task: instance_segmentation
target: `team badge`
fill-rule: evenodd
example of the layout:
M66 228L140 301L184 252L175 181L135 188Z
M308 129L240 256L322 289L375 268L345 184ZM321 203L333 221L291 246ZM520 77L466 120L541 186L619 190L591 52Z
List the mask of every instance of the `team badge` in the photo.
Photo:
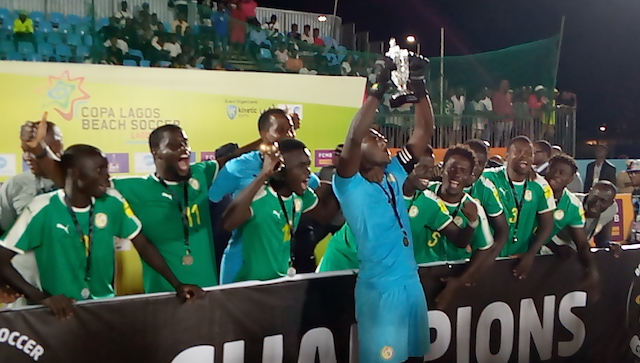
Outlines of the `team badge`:
M199 190L200 189L200 185L198 180L194 178L190 178L189 181L190 186L195 190Z
M296 211L301 211L302 209L302 205L303 203L301 199L294 199L294 203Z
M454 222L458 227L462 226L463 222L463 221L462 217L458 216L456 216L453 221L454 221Z
M394 352L393 348L389 346L384 346L381 351L381 357L385 360L389 360L393 358Z
M389 182L396 182L396 178L392 175L394 174L388 174L387 178Z
M563 219L565 214L563 210L556 210L554 213L554 218L559 221Z
M104 213L97 213L94 219L94 223L96 227L101 228L107 227L106 226L108 222L108 216Z
M533 198L531 190L526 190L525 192L524 199L527 201L531 201Z
M419 211L418 207L414 205L415 206L411 206L408 213L411 218L413 218L417 216L419 212Z

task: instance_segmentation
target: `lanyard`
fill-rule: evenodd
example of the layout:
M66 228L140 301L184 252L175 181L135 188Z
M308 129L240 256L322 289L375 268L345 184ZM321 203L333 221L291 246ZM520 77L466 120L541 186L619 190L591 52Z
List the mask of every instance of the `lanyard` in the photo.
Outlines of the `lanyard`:
M183 208L183 206L174 193L163 179L156 175L161 185L168 191L172 198L176 203L181 216L183 226L184 242L185 247L187 256L191 254L189 242L189 226L187 214L186 210L189 208L188 189L187 184L183 182L183 197L185 205Z
M458 215L462 207L464 200L464 194L453 213L449 213L449 214L454 222L455 225L455 219ZM444 255L445 261L448 261L448 243L440 243L442 246L443 253ZM440 192L441 190L441 186L439 186L437 191ZM442 199L439 194L438 193L438 198Z
M523 191L520 200L518 200L516 191L515 186L512 180L511 180L507 174L507 178L511 187L512 193L513 198L516 206L517 211L515 225L513 242L514 244L518 242L517 236L520 218L520 214L522 209L527 188L527 181L525 180L523 187Z
M289 267L292 268L294 259L295 258L294 253L294 236L295 232L294 227L294 220L296 211L295 202L293 195L291 196L292 200L292 219L290 219L288 213L281 195L276 192L280 206L286 220L287 225L289 229L290 237L290 254Z
M79 236L82 244L85 249L86 261L85 276L85 280L87 283L90 279L91 264L91 260L93 237L93 230L94 224L93 225L94 206L93 202L90 204L89 215L89 220L88 235L84 234L75 213L72 208L70 201L67 195L65 193L65 202L69 213Z
M397 210L397 202L395 193L388 179L387 173L385 173L385 178L386 184L389 190L389 193L381 183L374 183L381 188L388 200L388 202L392 207L395 216L398 224L402 231L403 235L403 245L408 248L409 242L408 235L404 227L400 216Z
M596 227L599 222L601 215L598 215L598 217L594 219L594 221L590 224L587 226L586 224L584 229L587 234L587 241L589 241L593 236L595 232ZM585 199L583 203L583 208L586 207L587 197L585 197Z

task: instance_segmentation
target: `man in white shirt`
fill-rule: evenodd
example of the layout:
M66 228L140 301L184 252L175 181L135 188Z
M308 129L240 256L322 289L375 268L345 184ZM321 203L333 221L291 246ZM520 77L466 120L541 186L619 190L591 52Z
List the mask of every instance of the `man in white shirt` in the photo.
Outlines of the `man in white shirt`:
M184 35L185 30L189 25L187 21L186 20L186 15L179 13L177 19L173 21L172 26L172 33L176 33L178 25L180 27L179 32L180 30L180 35Z
M123 54L127 54L129 52L129 48L127 42L122 39L120 39L114 36L107 40L104 44L105 47L111 47L112 44L115 43L115 46L122 51Z
M310 44L312 44L315 42L311 33L311 29L310 25L305 25L303 29L303 33L301 36L301 40Z
M462 142L461 131L462 116L464 112L465 108L465 102L464 89L460 87L455 94L450 98L453 103L453 140L451 140L451 145Z
M114 15L114 17L118 19L120 27L125 27L128 18L129 19L133 19L133 15L132 13L128 11L128 5L127 1L122 1L121 4L121 9L116 11Z

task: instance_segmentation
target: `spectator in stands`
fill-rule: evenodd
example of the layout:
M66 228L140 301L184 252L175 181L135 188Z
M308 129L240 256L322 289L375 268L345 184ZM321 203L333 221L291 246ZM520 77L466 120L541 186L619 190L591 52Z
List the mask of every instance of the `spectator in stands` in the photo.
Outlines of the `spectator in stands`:
M164 44L162 49L168 52L170 58L172 59L176 57L183 52L180 44L177 39L177 37L178 37L176 33L171 33L169 34L168 35L168 39Z
M291 30L287 35L288 38L296 40L301 40L301 35L298 30L298 24L294 23L291 26Z
M37 47L36 40L34 34L34 24L32 19L28 18L26 12L22 11L19 14L18 18L14 20L13 27L13 38L14 46L18 51L18 42L29 42L33 44L35 50L37 51Z
M533 137L533 124L531 118L529 107L527 102L526 93L526 86L518 89L514 92L513 105L514 118L516 129L520 132L529 136L529 137Z
M301 40L310 44L314 44L314 38L311 34L311 29L310 25L304 25L303 29L303 33L301 36Z
M488 87L484 87L481 92L481 98L478 103L481 107L481 111L484 116L482 135L478 137L488 141L491 137L492 127L493 120L491 118L493 115L493 104L491 100L491 92Z
M124 58L124 53L121 48L117 47L117 38L114 37L108 42L110 44L106 46L106 50L104 55L104 59L108 64L115 65L122 65Z
M164 32L166 31L163 24L162 23L158 21L158 17L156 13L151 14L151 18L149 26L152 31L157 32Z
M528 100L528 104L533 120L533 126L536 133L538 137L542 137L542 119L543 111L542 107L546 102L546 97L544 97L545 86L539 85L535 87L534 92L530 93Z
M176 56L169 67L172 68L187 68L187 61L185 55L181 53Z
M341 65L341 75L346 76L353 75L354 73L351 65L354 61L353 55L349 54L344 60Z
M240 7L235 4L231 4L232 10L231 9L230 26L230 36L231 50L234 55L240 55L243 51L246 38L246 25L247 19L245 14Z
M510 85L508 80L502 80L499 89L493 94L492 103L494 112L499 118L495 123L495 128L494 130L496 137L494 144L498 146L502 146L506 145L507 141L511 139L511 132L513 124L513 116L512 97L510 96L509 89Z
M114 36L118 36L119 34L118 19L114 17L110 17L112 18L109 18L109 24L102 27L98 30L97 34L100 35L100 36L103 41L107 41L113 37Z
M453 131L450 135L450 144L453 145L462 141L462 127L462 117L464 113L466 101L465 100L465 93L464 89L460 86L451 97L451 100L453 104Z
M118 20L120 27L124 28L126 25L127 19L133 19L133 15L128 9L128 5L127 1L123 1L122 0L120 10L115 11L114 17Z
M175 33L180 35L184 35L184 31L189 24L188 24L186 15L181 13L179 13L177 18L172 24L172 33ZM177 28L180 27L179 29Z
M186 0L169 0L168 3L169 7L173 7L175 11L174 16L176 19L182 16L186 19L188 14L188 1Z
M607 180L612 183L616 183L616 170L615 166L606 160L608 149L605 145L599 144L595 146L595 161L588 164L587 168L587 172L584 185L584 193L589 193L591 187L601 180Z
M258 27L253 27L249 33L250 42L248 43L247 48L249 53L252 57L257 58L258 53L260 52L260 48L264 48L269 49L270 47L268 40L268 36L266 31Z
M533 166L535 171L542 176L546 176L547 171L549 166L549 161L551 157L552 150L549 142L545 140L539 140L534 143L534 153Z
M114 46L120 50L123 55L129 52L129 48L128 43L124 40L119 38L114 35L110 38L110 39L105 42L104 45L107 49L111 47L112 46Z
M267 22L262 25L262 29L264 29L268 31L269 38L270 37L274 37L278 35L280 31L280 25L275 14L272 14L269 22Z
M193 28L189 26L187 26L184 32L184 34L180 39L179 37L179 41L183 49L183 53L187 48L194 50L198 50L198 40L197 36L193 33Z
M553 141L555 136L556 114L556 99L559 95L558 89L554 89L554 93L549 97L545 97L545 101L543 104L542 124L543 128L542 131L544 139Z
M274 53L278 62L279 62L282 67L284 67L284 66L289 59L290 53L289 55L289 51L287 48L287 44L285 43L279 43L278 48Z
M633 193L636 187L629 176L627 170L623 170L618 173L616 179L616 184L619 193L629 194ZM627 160L626 165L628 169L632 161L633 160Z
M325 43L323 39L321 38L320 37L320 32L319 28L314 28L313 31L313 44L317 46L325 46Z
M229 12L227 8L221 4L219 4L216 12L213 12L211 16L211 20L215 31L214 46L220 49L224 53L228 52L229 42Z
M137 20L142 23L146 22L145 21L149 22L151 15L150 10L149 3L145 2L144 4L143 2L141 9L138 13L137 16Z
M240 7L248 24L255 27L260 27L260 23L257 19L256 14L256 9L258 5L256 1L252 0L242 0L239 4Z

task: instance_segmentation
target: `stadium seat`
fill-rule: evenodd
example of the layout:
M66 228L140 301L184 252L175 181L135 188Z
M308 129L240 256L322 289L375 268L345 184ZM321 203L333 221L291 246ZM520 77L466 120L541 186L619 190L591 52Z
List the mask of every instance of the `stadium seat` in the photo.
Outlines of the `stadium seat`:
M65 34L68 34L72 32L73 31L72 24L68 22L60 22L58 26L58 32Z
M205 69L204 65L200 63L199 63L195 65L197 66L196 67L199 69Z
M170 66L171 64L171 62L169 61L161 61L160 64L160 66L166 68Z
M37 30L44 33L49 33L53 32L53 27L51 23L48 21L44 20L40 22L37 27Z
M10 33L13 33L13 21L10 21L6 23L3 23L0 29L6 31Z
M84 38L84 42L85 46L92 47L93 43L93 39L91 35L90 34L86 34Z
M140 62L140 66L143 67L150 67L150 61L148 60L141 60Z
M8 20L13 20L15 17L13 13L9 10L5 8L0 8L0 18L5 22Z
M75 47L82 45L82 40L79 34L68 34L67 39L67 44L73 46L77 46Z
M18 53L26 55L29 54L35 53L35 49L33 44L29 42L19 42L18 45Z
M41 55L36 53L32 53L27 55L26 58L27 61L41 62L42 61L42 57Z
M85 24L84 23L76 25L75 30L76 28L76 34L83 36L89 34L90 34L90 28L88 24Z
M81 17L81 24L84 24L89 25L91 23L92 17L90 16L83 16L85 17Z
M65 17L62 13L56 12L52 12L50 13L49 14L49 21L53 24L59 24L65 21Z
M83 59L88 56L90 55L90 50L89 48L85 46L80 45L76 47L75 54L78 59Z
M12 42L8 41L0 41L0 53L5 54L12 53L10 52L15 52L14 44Z
M38 11L32 11L29 15L29 19L30 17L33 21L33 22L37 24L45 20L46 20L46 18L44 12Z
M34 33L36 40L37 43L42 43L46 41L45 38L45 33L38 31L37 31Z
M272 59L273 57L273 56L270 50L266 48L260 48L260 50L258 58L263 59Z
M74 26L78 25L81 21L81 20L80 16L73 14L69 14L67 17L67 22Z
M38 43L38 53L42 55L44 57L48 57L52 55L54 55L53 47L51 44L47 43Z
M43 56L43 61L50 62L57 62L61 61L58 59L60 58L55 55L51 55L47 56Z
M61 34L57 32L52 32L48 34L47 38L47 42L53 45L63 44L61 43L63 43Z
M109 18L105 17L103 17L96 21L96 25L97 29L99 29L105 26L108 26L110 22Z
M143 55L142 51L135 49L129 49L129 50L128 54L139 57L142 59L144 59L144 55Z
M7 57L7 60L14 61L23 61L24 59L22 55L20 53L16 52L10 52Z
M55 52L58 56L63 57L68 59L68 58L72 56L71 50L69 46L65 44L58 44L55 48Z
M129 59L125 59L124 61L123 59L123 65L126 66L134 66L134 67L138 66L137 62L134 60Z

